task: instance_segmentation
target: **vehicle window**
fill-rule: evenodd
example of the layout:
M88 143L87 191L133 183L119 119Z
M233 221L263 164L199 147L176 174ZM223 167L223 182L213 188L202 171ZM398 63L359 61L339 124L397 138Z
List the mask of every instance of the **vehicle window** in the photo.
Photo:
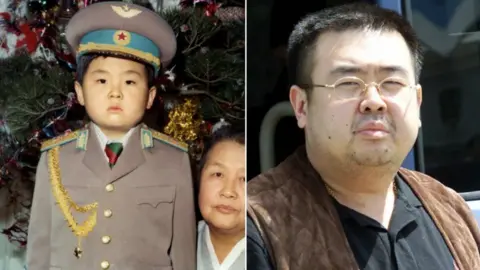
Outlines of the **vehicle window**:
M404 15L410 20L425 48L425 57L424 67L420 82L423 87L422 122L423 146L425 172L458 192L468 192L480 190L480 19L480 0L405 0L404 5Z

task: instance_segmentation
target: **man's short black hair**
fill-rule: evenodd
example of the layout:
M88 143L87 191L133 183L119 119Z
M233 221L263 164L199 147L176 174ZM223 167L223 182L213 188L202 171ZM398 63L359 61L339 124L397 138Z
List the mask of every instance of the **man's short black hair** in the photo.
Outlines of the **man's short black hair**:
M377 31L395 31L402 35L411 52L415 66L415 78L418 83L423 61L421 47L420 43L412 27L409 22L396 12L378 7L374 5L365 3L355 3L328 8L306 16L296 25L290 36L288 44L288 54L287 56L289 77L292 85L297 84L311 84L311 73L313 66L313 53L315 53L316 42L322 33L329 32L342 32L352 30L363 30L365 29Z
M87 54L80 57L77 63L76 76L76 81L83 85L84 78L89 66L93 60L99 57L113 57L125 59L138 62L145 66L145 71L147 76L148 84L149 89L155 85L155 80L156 78L154 70L152 66L139 61L133 60L133 59L121 56L112 56L105 54L94 53L90 54Z

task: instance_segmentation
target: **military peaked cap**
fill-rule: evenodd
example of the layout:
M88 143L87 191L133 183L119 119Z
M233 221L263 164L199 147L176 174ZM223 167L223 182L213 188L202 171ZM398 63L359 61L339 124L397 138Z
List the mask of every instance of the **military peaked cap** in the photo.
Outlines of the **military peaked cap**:
M121 2L101 2L90 5L76 13L69 22L66 28L66 38L78 60L82 55L93 53L101 53L114 56L117 55L141 61L154 67L157 75L162 63L165 66L169 64L174 56L176 51L176 37L170 25L160 16L156 13L148 9L138 5Z

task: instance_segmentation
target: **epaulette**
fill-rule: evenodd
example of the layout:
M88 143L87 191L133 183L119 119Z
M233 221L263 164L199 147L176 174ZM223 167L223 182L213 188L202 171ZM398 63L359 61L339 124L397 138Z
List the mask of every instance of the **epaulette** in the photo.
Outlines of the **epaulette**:
M82 130L78 130L74 132L67 133L63 135L54 138L46 141L42 143L40 151L42 152L47 151L55 147L64 145L71 142L76 141L77 141L77 145L76 148L79 149L84 150L86 149L86 145L88 134L88 130L84 129Z
M188 144L178 141L171 137L167 135L152 129L143 127L145 128L142 128L142 137L141 135L143 148L148 148L153 147L153 141L150 139L152 138L181 150L185 152L188 152Z

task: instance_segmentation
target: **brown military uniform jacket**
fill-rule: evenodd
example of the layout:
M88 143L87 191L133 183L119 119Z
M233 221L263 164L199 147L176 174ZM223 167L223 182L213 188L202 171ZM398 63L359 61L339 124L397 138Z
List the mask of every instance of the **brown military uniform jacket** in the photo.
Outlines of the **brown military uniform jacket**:
M136 127L126 144L115 166L110 170L103 150L95 133L92 124L90 127L43 144L43 151L37 171L35 189L29 229L27 249L27 270L89 270L100 269L123 270L196 270L196 224L194 202L194 195L189 158L185 146L160 133L144 127ZM92 232L82 240L82 257L78 259L74 255L74 249L77 245L77 238L69 228L52 192L52 187L50 178L48 153L55 145L60 147L59 162L63 186L75 203L81 206L95 202L98 203L97 223ZM82 223L88 215L71 210L78 224Z
M248 184L248 213L256 224L271 256L271 260L277 269L304 270L317 269L340 270L355 270L359 269L349 245L334 205L331 201L319 175L310 164L306 156L305 149L301 148L277 167L251 180ZM418 197L443 236L455 260L457 268L461 270L469 270L480 269L480 254L478 248L480 244L480 232L477 224L469 208L460 195L428 176L417 172L401 169L399 172Z

